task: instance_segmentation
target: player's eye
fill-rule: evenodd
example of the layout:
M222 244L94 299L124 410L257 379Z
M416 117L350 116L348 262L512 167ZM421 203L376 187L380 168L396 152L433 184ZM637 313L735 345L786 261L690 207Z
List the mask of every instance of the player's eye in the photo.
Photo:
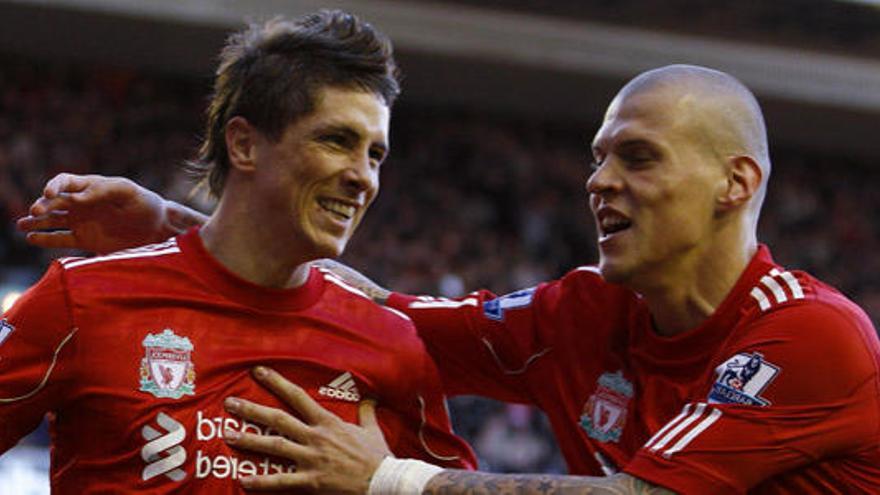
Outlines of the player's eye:
M657 149L647 144L639 142L622 146L617 151L617 155L627 166L636 167L641 167L646 165L659 159L660 155Z
M621 157L625 162L629 164L633 164L637 165L644 164L653 160L652 156L645 154L640 154L629 154Z
M385 160L387 153L384 149L376 147L370 149L369 154L370 160L378 166Z
M326 134L320 137L320 141L336 146L343 147L348 145L348 140L346 136L342 134L336 133Z

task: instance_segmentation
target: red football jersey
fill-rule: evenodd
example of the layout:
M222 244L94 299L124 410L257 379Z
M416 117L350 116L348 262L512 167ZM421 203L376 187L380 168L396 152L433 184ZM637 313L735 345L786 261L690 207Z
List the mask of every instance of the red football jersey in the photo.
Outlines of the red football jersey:
M6 314L0 329L0 452L6 451L38 424L46 412L52 413L52 493L243 493L237 477L293 470L287 461L232 449L221 439L224 429L267 433L265 426L243 421L225 412L222 401L230 395L281 408L283 403L249 377L254 365L269 365L307 390L314 399L347 421L357 422L358 402L365 397L378 400L377 416L390 447L399 456L414 457L449 467L473 468L476 460L468 446L451 432L437 373L408 317L380 306L331 275L312 268L306 284L292 290L266 288L246 282L220 266L205 250L196 230L168 242L94 258L75 258L55 261L43 278Z
M697 328L669 338L655 334L648 309L636 293L603 281L595 267L578 268L561 279L500 297L482 291L457 300L392 295L388 303L410 315L437 364L448 394L479 394L501 400L534 404L546 412L572 473L599 475L612 467L683 494L759 493L764 494L835 494L880 493L880 392L877 336L866 314L841 294L804 273L787 271L774 263L763 245L726 299L709 319Z

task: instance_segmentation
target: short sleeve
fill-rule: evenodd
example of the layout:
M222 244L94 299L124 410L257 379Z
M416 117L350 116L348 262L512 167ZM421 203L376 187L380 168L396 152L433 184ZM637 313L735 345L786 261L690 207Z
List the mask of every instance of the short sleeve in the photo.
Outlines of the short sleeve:
M784 308L761 317L751 326L741 330L744 336L719 357L704 395L689 403L645 444L625 470L630 474L684 494L718 493L743 493L771 478L789 475L792 471L821 459L854 454L876 446L880 425L880 408L878 384L878 346L876 333L865 315L852 305L812 302Z
M70 318L63 282L63 268L54 263L41 280L26 292L4 316L0 328L0 452L4 452L12 447L39 424L45 414L56 409L63 400L65 375L70 353L69 344L75 334Z

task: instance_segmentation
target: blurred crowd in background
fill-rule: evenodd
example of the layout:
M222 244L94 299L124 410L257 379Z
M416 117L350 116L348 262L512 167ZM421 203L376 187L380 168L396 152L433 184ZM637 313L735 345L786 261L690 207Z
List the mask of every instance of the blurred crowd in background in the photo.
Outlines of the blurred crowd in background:
M463 109L423 107L404 98L392 121L392 154L383 167L381 194L343 259L380 283L402 292L457 296L481 287L501 294L560 276L574 266L596 262L595 234L583 186L590 171L589 143L602 115L584 116L584 123L558 122L550 114L541 119L479 114ZM37 280L52 258L68 252L38 250L27 246L13 224L39 194L45 181L60 171L126 176L171 198L207 211L211 206L189 177L182 164L194 156L209 88L208 81L154 76L118 70L33 62L0 57L0 211L4 220L0 232L0 290L20 290ZM774 171L760 229L760 240L771 245L778 262L806 270L836 286L863 306L877 323L880 318L880 255L879 195L875 194L879 165L853 156L822 156L805 150L777 148L771 143ZM462 396L450 401L457 430L477 447L484 470L565 472L544 417L529 408ZM39 445L48 444L44 431L27 441Z
M540 2L533 0L441 0L442 2L511 11L526 14L609 23L617 26L642 27L651 29L710 36L714 38L741 41L746 39L766 45L786 46L876 57L880 48L880 31L876 28L880 13L870 0L827 1L805 0L775 0L771 2L744 2L736 0L621 0L555 0L551 2ZM434 3L438 0L420 0Z

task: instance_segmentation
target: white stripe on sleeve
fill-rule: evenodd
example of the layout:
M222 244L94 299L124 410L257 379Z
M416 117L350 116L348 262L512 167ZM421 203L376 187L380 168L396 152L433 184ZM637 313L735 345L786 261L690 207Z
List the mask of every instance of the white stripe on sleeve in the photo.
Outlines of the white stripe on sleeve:
M764 276L761 280L762 283L771 290L774 295L777 302L780 303L786 302L788 298L781 286L774 279L769 276Z
M670 431L659 441L650 448L653 453L662 448L671 441L695 421L702 416L706 407L706 403L698 403L694 409L693 413L681 422Z
M677 423L689 415L691 406L692 404L688 403L683 407L682 412L671 421L667 422L645 445L646 448L651 447L652 444L662 436L671 428Z
M663 457L668 457L677 452L683 449L695 438L708 428L720 418L722 414L721 410L713 407L711 413L686 434L672 447L663 453Z
M771 304L769 300L763 290L758 287L754 287L750 293L753 298L757 300L759 306L762 311L765 311L770 308Z

